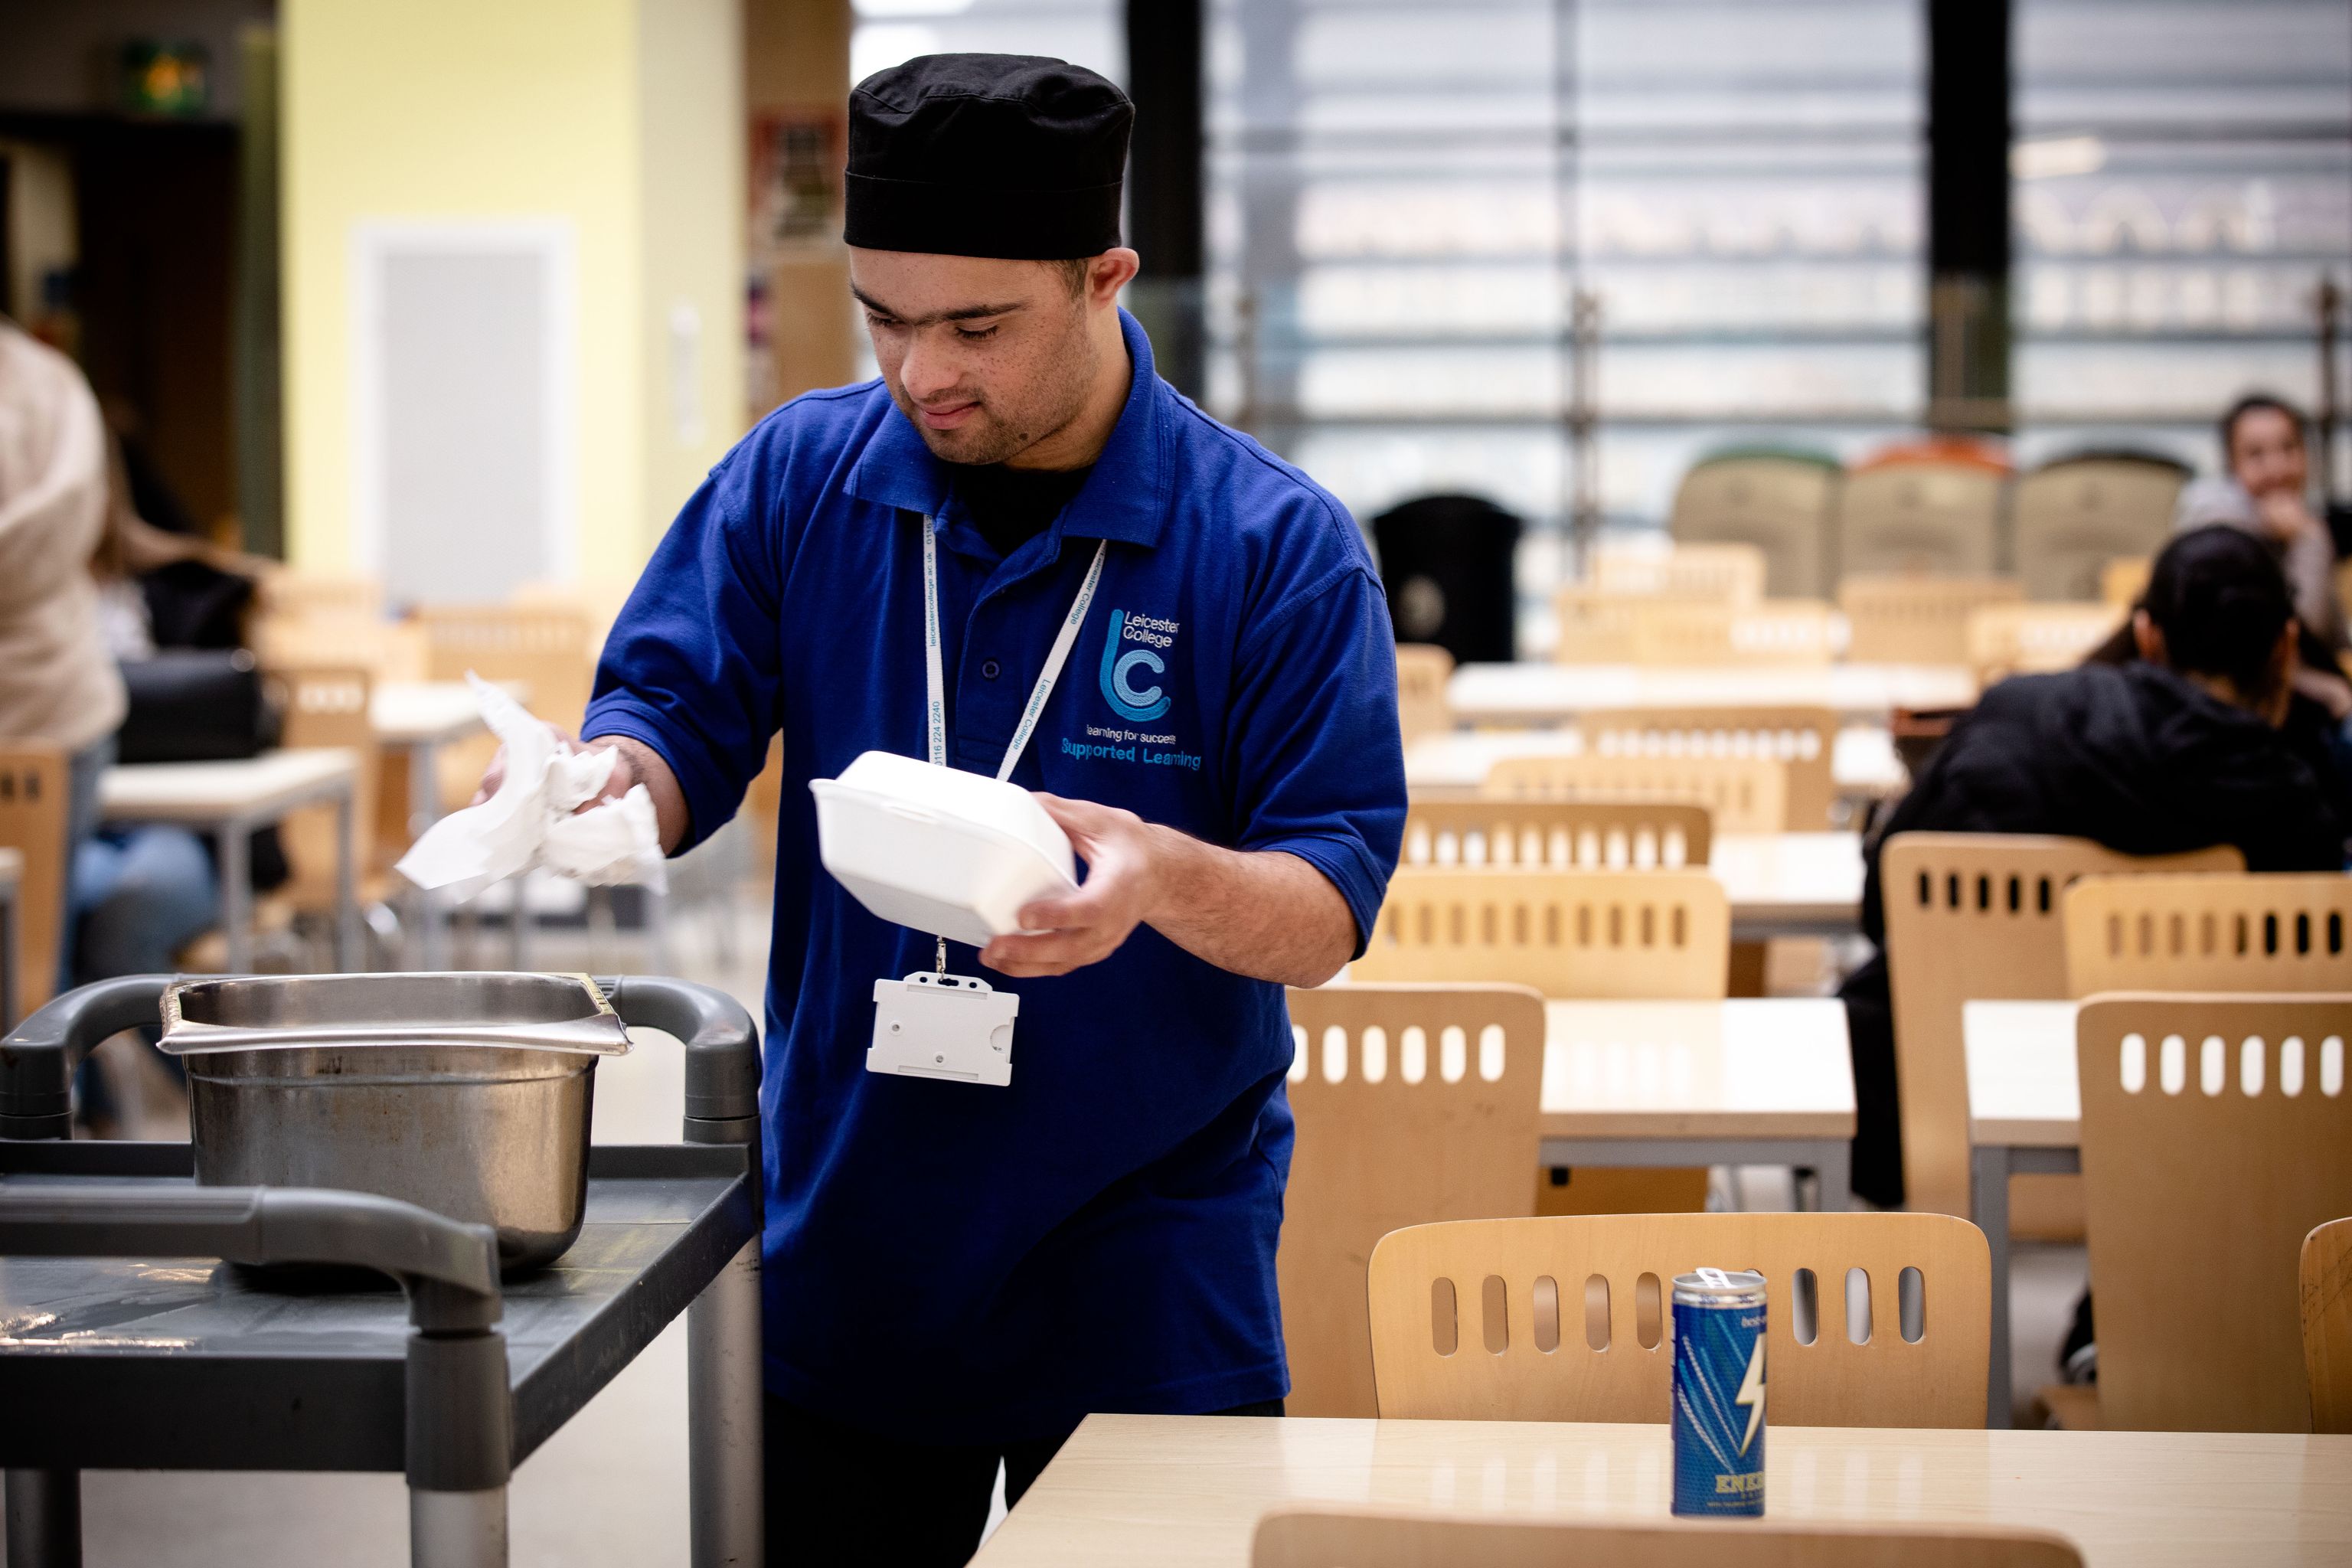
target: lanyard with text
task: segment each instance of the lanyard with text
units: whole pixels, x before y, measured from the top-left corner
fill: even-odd
[[[1004,1086],[1010,1082],[1012,1033],[1020,998],[995,991],[982,979],[948,974],[946,938],[939,938],[936,972],[875,982],[876,1026],[866,1061],[867,1070]],[[1041,718],[1097,592],[1108,546],[1099,542],[1078,592],[1056,635],[994,777],[1008,780]],[[948,766],[941,625],[933,519],[922,518],[928,761]]]

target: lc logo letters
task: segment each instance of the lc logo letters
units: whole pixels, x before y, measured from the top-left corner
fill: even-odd
[[[1165,675],[1166,664],[1152,647],[1166,648],[1171,645],[1176,624],[1141,616],[1131,617],[1123,610],[1113,610],[1109,618],[1100,669],[1100,687],[1105,699],[1113,710],[1129,721],[1141,722],[1160,719],[1170,710],[1173,701],[1160,684],[1137,685],[1139,668],[1152,676]]]

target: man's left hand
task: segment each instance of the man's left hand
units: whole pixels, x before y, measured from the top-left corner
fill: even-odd
[[[1068,800],[1040,792],[1034,796],[1067,836],[1086,868],[1085,882],[1075,895],[1033,901],[1018,914],[1025,933],[996,937],[981,952],[982,963],[1007,975],[1024,978],[1063,974],[1109,957],[1149,916],[1159,890],[1156,830],[1132,812],[1088,802]]]

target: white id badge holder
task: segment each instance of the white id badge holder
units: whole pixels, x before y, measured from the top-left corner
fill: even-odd
[[[898,981],[877,980],[873,984],[876,1012],[873,1038],[866,1059],[866,1070],[1008,1087],[1012,1073],[1012,1040],[1020,998],[1013,993],[996,993],[985,980],[923,970]]]

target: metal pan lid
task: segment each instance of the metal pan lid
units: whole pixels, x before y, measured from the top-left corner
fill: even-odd
[[[453,973],[209,977],[179,980],[166,989],[162,999],[162,1049],[170,1054],[376,1044],[467,1044],[609,1056],[625,1055],[630,1047],[625,1027],[593,980],[584,974],[458,972]]]

